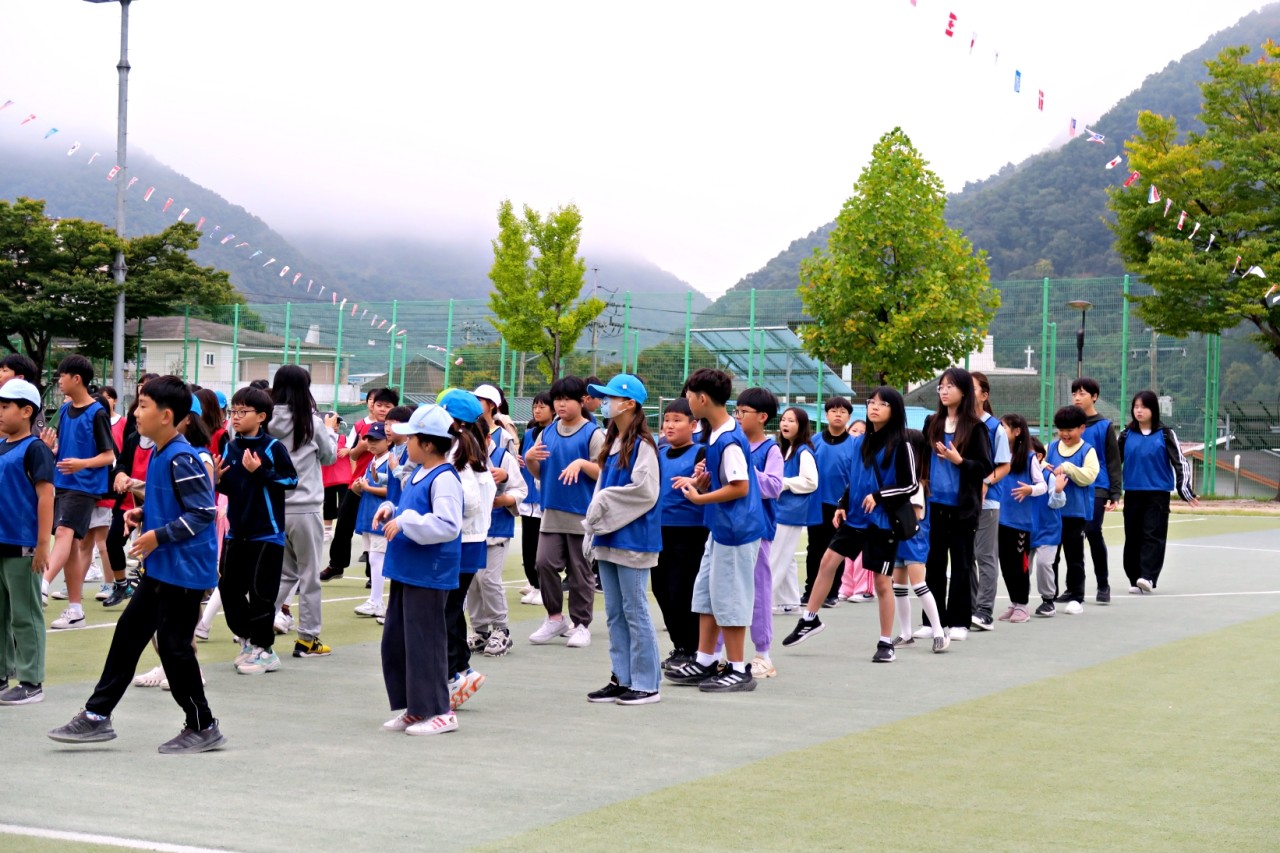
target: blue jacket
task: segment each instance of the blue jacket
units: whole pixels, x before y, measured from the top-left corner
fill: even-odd
[[[297,488],[298,478],[287,448],[279,441],[260,430],[259,435],[248,438],[237,435],[228,442],[222,461],[226,470],[219,475],[216,491],[227,495],[228,537],[246,541],[267,541],[285,545],[284,517],[285,492]],[[252,451],[261,464],[255,471],[249,472],[242,464],[244,450]]]

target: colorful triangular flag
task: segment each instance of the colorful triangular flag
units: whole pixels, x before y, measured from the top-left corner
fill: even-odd
[[[1148,200],[1148,204],[1158,203],[1161,199],[1160,193],[1154,183],[1149,189]]]

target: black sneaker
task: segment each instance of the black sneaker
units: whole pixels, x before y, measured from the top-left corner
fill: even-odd
[[[368,552],[366,551],[361,553],[360,557],[358,558],[358,562],[366,564],[369,562]]]
[[[800,603],[803,607],[808,604],[810,596],[809,592],[806,592],[801,595]]]
[[[893,662],[895,658],[894,648],[892,644],[881,641],[877,642],[877,649],[872,658],[872,662],[881,663]]]
[[[1045,601],[1035,609],[1034,615],[1047,618],[1052,617],[1056,615],[1056,607],[1053,601]]]
[[[618,698],[616,704],[623,705],[635,705],[656,703],[660,702],[660,695],[658,691],[647,692],[645,691],[629,690]]]
[[[812,620],[800,619],[796,627],[781,643],[785,647],[796,645],[823,630],[824,626],[819,617],[815,615]]]
[[[609,683],[602,688],[591,692],[587,694],[588,701],[594,703],[612,703],[616,702],[618,698],[627,693],[630,692],[630,688],[620,685],[615,676],[611,676]]]
[[[82,710],[67,724],[48,732],[48,737],[56,741],[66,743],[90,743],[108,741],[117,738],[109,717],[94,719],[89,716],[87,711]]]
[[[126,582],[121,583],[115,583],[108,597],[102,603],[103,608],[108,608],[116,606],[126,601],[132,597],[133,591],[133,586]]]
[[[1063,592],[1057,596],[1054,600],[1060,603],[1066,603],[1072,601],[1073,599],[1072,595],[1068,592]]]
[[[16,705],[33,704],[43,701],[44,697],[41,685],[24,682],[18,684],[0,691],[0,705]]]
[[[990,615],[980,614],[971,617],[971,626],[974,631],[992,631],[994,627],[993,619]]]
[[[334,579],[341,579],[344,575],[344,569],[335,569],[328,565],[320,574],[319,577],[322,582],[327,582]]]
[[[904,634],[906,635],[901,635],[894,639],[892,644],[895,649],[916,646],[916,640],[911,634]]]
[[[371,589],[372,588],[372,584],[371,579],[367,579],[366,582],[365,588],[367,589]]]
[[[685,653],[678,649],[674,649],[660,664],[661,671],[665,672],[682,664],[693,660],[693,656]]]
[[[673,683],[680,684],[697,685],[716,676],[719,672],[718,667],[714,665],[706,666],[699,664],[696,658],[669,669],[664,676]]]
[[[840,603],[837,595],[830,595],[823,602],[822,607],[828,609],[837,607]]]
[[[753,678],[749,665],[740,673],[731,666],[727,666],[721,673],[700,683],[698,688],[704,692],[746,692],[753,691],[756,686],[756,682]]]
[[[188,727],[183,729],[181,733],[158,747],[158,752],[162,754],[191,754],[203,752],[219,748],[225,744],[226,739],[220,731],[216,720],[204,729],[198,731]]]
[[[1111,599],[1111,595],[1109,587],[1107,588],[1102,588],[1097,591],[1095,602],[1100,605],[1110,604]]]

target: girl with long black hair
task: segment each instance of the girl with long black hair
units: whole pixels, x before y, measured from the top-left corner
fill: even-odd
[[[1034,525],[1034,503],[1028,499],[1046,494],[1047,486],[1032,447],[1029,427],[1024,417],[1016,413],[1004,415],[1001,421],[1010,445],[1009,482],[1013,486],[1002,491],[999,511],[997,538],[1000,570],[1011,602],[1009,607],[998,620],[1021,624],[1030,620],[1029,602],[1032,558],[1032,537]]]

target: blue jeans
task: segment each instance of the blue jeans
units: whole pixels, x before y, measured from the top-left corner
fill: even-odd
[[[648,597],[650,570],[623,566],[601,559],[598,563],[601,582],[604,592],[606,615],[610,641],[610,656],[613,672],[620,684],[637,691],[655,692],[659,690],[660,674],[658,641],[649,610]]]

